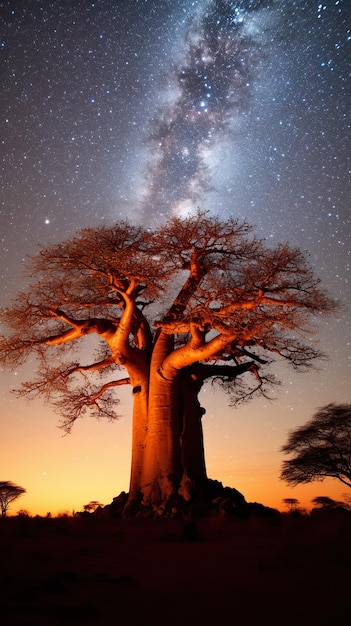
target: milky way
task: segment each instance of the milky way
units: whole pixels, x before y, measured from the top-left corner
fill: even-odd
[[[38,245],[70,237],[77,228],[108,223],[125,216],[153,227],[172,213],[183,215],[198,206],[223,215],[244,218],[255,225],[260,235],[274,241],[287,239],[309,251],[315,268],[337,297],[348,299],[350,292],[350,62],[350,8],[346,0],[328,0],[322,3],[301,0],[277,1],[186,0],[169,1],[94,2],[59,0],[52,2],[9,0],[1,3],[5,31],[1,43],[2,103],[2,151],[0,226],[2,235],[1,269],[4,303],[12,292],[14,267],[19,275],[24,255],[34,253]]]
[[[262,13],[262,9],[269,6],[270,2],[230,2],[223,0],[214,0],[207,3],[190,19],[183,47],[183,58],[178,66],[173,66],[175,96],[174,101],[164,110],[159,110],[151,136],[154,157],[147,176],[149,189],[144,202],[145,219],[157,219],[171,211],[177,214],[187,213],[203,202],[205,193],[211,188],[213,173],[211,169],[211,158],[214,147],[230,137],[235,141],[235,125],[249,106],[255,67],[262,54],[255,36],[255,29],[250,28],[250,19],[253,13]]]

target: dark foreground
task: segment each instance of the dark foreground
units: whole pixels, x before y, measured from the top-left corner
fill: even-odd
[[[266,519],[256,515],[244,521],[230,517],[205,520],[189,525],[173,520],[106,521],[88,517],[84,518],[34,519],[16,518],[0,519],[0,623],[5,626],[73,624],[104,624],[152,626],[225,625],[342,625],[349,612],[350,592],[351,514],[339,512],[309,516],[284,516]]]

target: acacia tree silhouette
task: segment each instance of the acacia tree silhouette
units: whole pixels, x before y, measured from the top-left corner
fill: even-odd
[[[249,224],[232,219],[224,221],[199,210],[196,215],[181,219],[176,217],[152,232],[123,220],[114,226],[82,230],[75,238],[43,250],[30,260],[28,271],[34,280],[2,314],[2,320],[9,328],[9,334],[0,341],[0,359],[6,365],[16,367],[34,353],[38,366],[38,373],[34,380],[24,383],[19,392],[30,397],[43,396],[61,415],[63,428],[69,433],[76,420],[89,413],[114,420],[118,414],[118,390],[121,385],[131,385],[133,402],[133,425],[131,475],[127,510],[142,500],[144,505],[163,506],[178,497],[188,502],[204,493],[209,483],[206,472],[201,419],[205,411],[200,405],[198,395],[205,382],[211,380],[227,391],[231,404],[250,399],[254,394],[269,395],[271,387],[278,382],[270,367],[278,360],[284,360],[298,371],[306,371],[321,354],[312,344],[310,321],[335,309],[335,304],[320,286],[301,250],[285,245],[269,246],[255,237]],[[73,348],[79,346],[79,358]]]
[[[98,501],[93,500],[83,506],[83,510],[86,512],[90,513],[95,512],[97,508],[105,506],[103,504]]]
[[[0,481],[0,504],[2,516],[6,516],[6,515],[11,503],[27,491],[25,489],[9,481]]]
[[[332,509],[340,507],[343,507],[345,503],[341,501],[337,501],[327,496],[316,496],[316,497],[312,499],[312,503],[318,507],[322,509]]]
[[[300,504],[299,500],[295,498],[289,497],[291,498],[286,498],[282,500],[283,504],[287,507],[289,513],[295,512],[297,511]]]
[[[290,432],[287,443],[281,448],[284,453],[293,457],[283,462],[281,474],[281,479],[294,486],[315,481],[322,481],[328,477],[335,478],[347,486],[351,488],[351,404],[337,404],[331,403],[318,410],[309,422],[295,430]]]

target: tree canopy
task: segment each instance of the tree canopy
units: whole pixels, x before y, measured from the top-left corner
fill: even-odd
[[[284,453],[293,457],[283,462],[281,474],[281,479],[294,486],[315,481],[322,481],[328,477],[337,479],[351,488],[351,404],[335,404],[331,403],[318,410],[309,422],[295,430],[290,432],[287,443],[281,448]]]
[[[345,505],[345,503],[341,501],[337,501],[327,496],[316,496],[316,497],[312,499],[312,503],[318,507],[322,509],[333,509],[346,506]]]
[[[269,395],[271,386],[277,383],[270,365],[282,359],[302,373],[322,356],[311,340],[315,322],[324,314],[332,312],[336,305],[321,287],[302,251],[285,244],[270,246],[255,236],[251,225],[231,218],[224,221],[199,210],[196,215],[185,218],[174,217],[153,231],[122,220],[114,226],[84,229],[71,240],[41,250],[28,264],[29,284],[1,314],[9,330],[0,343],[0,361],[15,368],[34,354],[38,372],[34,379],[23,384],[19,393],[32,397],[41,396],[55,407],[62,419],[62,426],[68,433],[76,420],[88,414],[115,420],[118,415],[118,387],[130,384],[133,398],[133,439],[131,493],[148,501],[162,501],[177,492],[188,498],[191,486],[206,479],[201,421],[204,412],[198,401],[199,390],[206,381],[213,380],[229,392],[232,404],[249,399],[255,394]]]

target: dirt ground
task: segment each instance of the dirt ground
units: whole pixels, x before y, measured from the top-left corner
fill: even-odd
[[[282,516],[278,519],[264,519],[255,516],[245,521],[223,517],[199,521],[195,525],[173,520],[104,521],[93,518],[6,518],[0,520],[0,622],[3,626],[101,624],[156,626],[221,625],[315,625],[336,626],[344,623],[349,611],[350,595],[351,513],[325,516]]]

